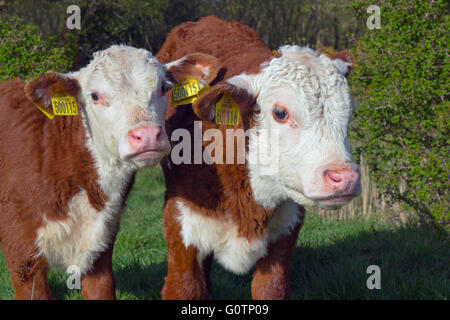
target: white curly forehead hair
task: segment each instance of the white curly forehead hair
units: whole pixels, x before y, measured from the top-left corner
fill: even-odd
[[[163,79],[166,71],[165,66],[159,63],[157,59],[148,51],[144,49],[140,49],[123,45],[113,45],[107,49],[100,51],[94,53],[93,58],[87,66],[79,71],[90,76],[79,79],[83,88],[83,80],[88,85],[101,79],[105,86],[109,86],[115,89],[128,89],[132,84],[138,88],[137,92],[151,92],[147,89],[153,89],[157,84],[157,79]]]
[[[341,59],[332,60],[325,55],[319,55],[313,50],[309,48],[289,45],[284,45],[278,51],[280,56],[262,64],[261,72],[257,76],[258,80],[254,91],[259,92],[268,86],[275,87],[285,84],[294,85],[298,85],[304,87],[310,86],[314,89],[318,89],[322,82],[331,85],[336,85],[340,82],[345,81],[345,77],[348,72],[348,67],[351,67],[352,63],[340,60]]]

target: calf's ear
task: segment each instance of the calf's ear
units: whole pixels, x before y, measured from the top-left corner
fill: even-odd
[[[193,102],[192,107],[195,114],[202,120],[213,122],[215,121],[216,111],[216,105],[225,94],[229,94],[234,101],[238,104],[241,117],[245,118],[253,110],[256,103],[256,97],[245,88],[237,86],[228,82],[223,82],[214,86],[203,94]]]
[[[351,71],[353,67],[353,57],[350,51],[340,51],[336,53],[335,53],[332,58],[334,66],[338,69],[338,71],[344,75],[346,77],[348,76]]]
[[[27,96],[32,102],[48,112],[53,113],[51,99],[56,93],[61,93],[75,97],[77,97],[81,89],[77,80],[76,79],[63,74],[55,73],[46,73],[26,83],[24,89]]]
[[[202,53],[193,53],[165,65],[167,69],[167,75],[169,79],[173,79],[175,83],[181,82],[187,78],[195,78],[199,82],[200,88],[212,82],[216,78],[221,67],[220,61],[216,57]]]

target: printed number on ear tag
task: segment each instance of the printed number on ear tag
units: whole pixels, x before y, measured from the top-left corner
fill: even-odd
[[[61,115],[78,115],[78,111],[77,106],[76,99],[72,96],[61,93],[57,93],[51,98],[53,109],[54,115],[58,116]]]
[[[239,111],[239,106],[233,99],[229,93],[225,93],[220,100],[216,103],[216,107],[215,120],[216,124],[220,124],[231,125],[235,126],[239,125],[240,112]]]
[[[172,104],[176,106],[178,105],[189,104],[196,100],[198,96],[199,91],[199,86],[197,80],[193,78],[187,78],[187,79],[175,85],[172,90]]]

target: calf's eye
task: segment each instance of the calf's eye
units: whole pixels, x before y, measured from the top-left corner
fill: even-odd
[[[100,93],[95,90],[92,90],[90,94],[90,95],[92,99],[94,104],[100,104],[106,106],[108,106],[108,104],[103,98]]]
[[[273,116],[276,121],[281,122],[285,122],[288,120],[289,116],[288,112],[283,108],[277,107],[273,109]]]
[[[90,94],[92,95],[91,96],[94,101],[98,101],[99,100],[99,96],[98,93],[94,92]]]

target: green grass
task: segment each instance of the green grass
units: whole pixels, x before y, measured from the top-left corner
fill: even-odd
[[[344,220],[327,219],[308,213],[293,256],[291,271],[292,299],[448,299],[450,295],[450,248],[448,235],[430,228],[411,225],[400,227],[384,222],[374,220],[366,221],[362,219]],[[164,181],[160,167],[138,171],[136,183],[127,202],[128,206],[122,220],[114,251],[113,263],[117,289],[117,298],[122,299],[160,299],[160,293],[167,270],[165,243],[162,234],[162,210],[164,198]],[[239,276],[233,275],[214,263],[212,273],[212,299],[250,299],[250,289],[251,275]],[[53,295],[58,299],[77,299],[82,298],[77,290],[67,290],[66,285],[67,275],[61,271],[52,270],[49,277]],[[14,294],[3,257],[0,254],[0,299],[12,299]],[[381,267],[381,290],[367,290],[366,281],[369,276],[366,272],[367,267],[374,264]]]

